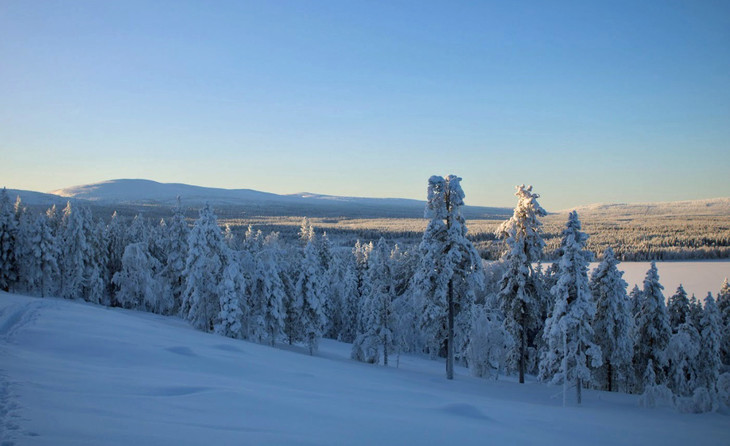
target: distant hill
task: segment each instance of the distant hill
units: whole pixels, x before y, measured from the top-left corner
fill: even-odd
[[[115,205],[132,206],[144,206],[146,210],[151,206],[171,207],[175,205],[179,196],[185,207],[200,207],[206,202],[229,213],[239,212],[249,216],[265,215],[270,216],[348,217],[353,218],[422,218],[425,206],[425,201],[395,198],[346,197],[306,193],[282,195],[247,189],[226,189],[205,187],[176,183],[162,183],[141,179],[120,179],[66,188],[50,192],[55,196],[86,200],[105,207],[111,207]],[[512,214],[512,210],[508,208],[465,206],[464,215],[468,218],[502,219]]]
[[[667,202],[637,203],[593,204],[560,211],[557,213],[566,213],[572,210],[576,210],[579,214],[584,215],[628,217],[651,216],[679,216],[683,215],[702,216],[730,216],[730,198],[715,198],[707,199]]]

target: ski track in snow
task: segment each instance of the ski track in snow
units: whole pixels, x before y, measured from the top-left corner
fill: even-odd
[[[45,304],[39,300],[22,303],[12,304],[0,310],[0,357],[7,361],[9,356],[6,345],[12,343],[17,334],[25,327],[31,324],[37,319],[40,308]],[[2,363],[0,363],[0,446],[14,446],[19,434],[32,436],[36,434],[21,432],[18,422],[20,418],[20,406],[15,395],[13,382],[8,378],[6,370],[2,368]]]

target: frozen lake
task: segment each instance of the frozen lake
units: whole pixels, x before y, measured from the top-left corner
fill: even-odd
[[[656,262],[661,284],[665,287],[664,293],[667,298],[673,294],[681,283],[690,297],[694,293],[702,302],[709,291],[716,297],[725,278],[730,277],[730,260],[718,260],[716,261],[678,261]],[[619,267],[624,273],[624,279],[629,285],[629,292],[635,284],[642,288],[645,275],[650,266],[650,262],[622,262]],[[599,263],[592,263],[590,268],[594,268]]]

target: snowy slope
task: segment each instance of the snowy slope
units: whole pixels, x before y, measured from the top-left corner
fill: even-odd
[[[634,396],[585,391],[583,407],[561,407],[560,389],[532,382],[522,385],[507,380],[496,382],[472,378],[459,368],[455,381],[445,381],[442,363],[411,357],[402,358],[400,369],[356,363],[348,359],[349,345],[325,341],[318,356],[262,346],[195,331],[178,319],[54,299],[35,299],[0,292],[0,445],[203,445],[316,445],[369,444],[528,445],[532,444],[593,445],[725,445],[730,437],[730,419],[727,414],[681,415],[668,408],[639,409]]]

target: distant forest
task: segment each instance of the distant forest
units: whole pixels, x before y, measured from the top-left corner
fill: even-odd
[[[678,260],[721,259],[730,258],[730,216],[661,215],[618,217],[587,213],[582,216],[584,230],[588,235],[587,248],[598,261],[607,247],[611,247],[620,261]],[[311,218],[312,223],[321,230],[326,231],[333,243],[340,246],[353,246],[356,241],[367,242],[376,242],[381,236],[391,242],[396,242],[405,247],[417,245],[420,241],[427,224],[426,219],[359,219]],[[283,239],[296,239],[302,218],[287,217],[221,218],[222,225],[230,225],[234,232],[244,233],[249,225],[264,232],[278,231]],[[498,260],[502,252],[502,243],[495,233],[502,220],[480,220],[466,220],[468,230],[467,236],[485,260]],[[543,237],[546,243],[543,260],[557,259],[561,233],[567,217],[562,214],[550,214],[544,218]]]

